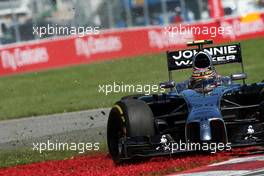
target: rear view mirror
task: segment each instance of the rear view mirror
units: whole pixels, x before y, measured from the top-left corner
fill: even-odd
[[[239,80],[243,80],[247,78],[247,74],[245,73],[238,73],[236,74],[232,74],[231,77],[232,81]]]
[[[175,87],[175,82],[173,81],[168,81],[170,82],[166,82],[160,83],[160,88],[162,88],[166,89]]]

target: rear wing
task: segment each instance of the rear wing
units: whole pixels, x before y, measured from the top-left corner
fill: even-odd
[[[217,65],[231,63],[241,63],[242,65],[242,60],[240,44],[233,44],[231,45],[226,45],[210,47],[201,49],[201,50],[197,49],[193,49],[174,51],[168,51],[167,54],[168,71],[183,69],[190,68],[192,68],[192,60],[194,55],[200,51],[204,51],[208,53],[212,56],[213,65]]]
[[[244,69],[242,57],[240,44],[233,44],[217,46],[209,47],[204,48],[203,45],[213,44],[212,40],[197,40],[199,41],[194,41],[187,44],[187,46],[198,46],[198,49],[191,49],[175,51],[167,51],[167,61],[169,76],[169,81],[173,81],[172,76],[172,71],[174,70],[178,70],[183,69],[192,68],[192,62],[194,55],[200,51],[204,51],[212,56],[212,61],[213,65],[218,65],[232,63],[240,63],[242,71],[242,73],[244,73]],[[242,81],[245,83],[245,80]]]

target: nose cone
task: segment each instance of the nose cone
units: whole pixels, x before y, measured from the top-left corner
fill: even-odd
[[[213,118],[209,119],[202,119],[199,121],[197,121],[187,122],[186,129],[186,141],[195,142],[193,143],[202,142],[221,142],[226,143],[227,141],[227,137],[226,128],[224,123],[222,119],[218,118]]]
[[[189,112],[185,128],[186,137],[186,141],[194,142],[209,141],[220,142],[227,141],[227,136],[225,124],[219,106],[220,99],[223,92],[221,88],[217,89],[214,89],[212,94],[205,96],[193,90],[186,90],[181,93],[184,97],[188,104]]]
[[[210,122],[207,120],[203,121],[201,121],[200,124],[200,140],[203,141],[211,141],[212,137],[211,133]]]
[[[195,142],[193,143],[202,142],[208,142],[212,140],[212,136],[211,131],[210,124],[209,120],[206,120],[202,121],[196,121],[188,122],[186,126],[186,133],[187,133],[186,137],[187,137],[186,141]]]

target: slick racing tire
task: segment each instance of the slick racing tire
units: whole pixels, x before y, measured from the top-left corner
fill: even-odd
[[[109,152],[112,157],[113,161],[117,164],[121,164],[122,162],[120,158],[120,155],[118,143],[120,138],[124,137],[147,136],[155,135],[154,119],[152,111],[149,107],[144,101],[136,99],[126,99],[118,102],[114,105],[110,112],[108,121],[107,126],[107,138],[108,148]]]

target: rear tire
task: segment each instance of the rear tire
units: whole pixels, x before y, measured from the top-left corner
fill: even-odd
[[[108,121],[107,126],[107,138],[108,148],[109,152],[113,159],[115,163],[119,164],[121,163],[119,150],[118,143],[120,138],[125,137],[146,136],[150,136],[155,135],[154,117],[152,112],[148,105],[144,101],[136,99],[125,99],[117,102],[110,112]]]

